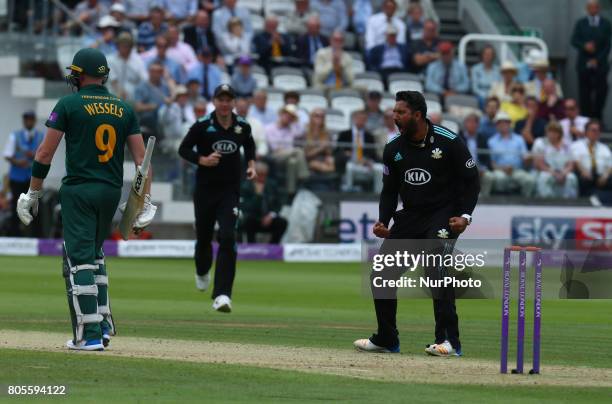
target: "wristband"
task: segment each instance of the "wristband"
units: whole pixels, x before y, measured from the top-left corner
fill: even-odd
[[[50,169],[50,165],[48,164],[44,164],[37,162],[39,161],[34,160],[33,162],[32,169],[32,176],[37,178],[44,179],[45,179]]]

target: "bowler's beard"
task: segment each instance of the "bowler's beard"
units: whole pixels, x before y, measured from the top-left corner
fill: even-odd
[[[412,118],[406,124],[402,129],[402,133],[410,139],[410,140],[414,138],[418,130],[418,125],[416,119]]]

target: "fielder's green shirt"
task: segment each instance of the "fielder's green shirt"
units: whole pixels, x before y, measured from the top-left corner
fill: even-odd
[[[128,136],[140,133],[139,125],[134,113],[130,106],[111,93],[103,85],[89,85],[82,88],[77,92],[60,99],[46,122],[46,126],[65,132],[66,150],[66,175],[63,179],[64,184],[70,185],[93,181],[103,182],[120,188],[123,183],[123,169],[125,142]]]

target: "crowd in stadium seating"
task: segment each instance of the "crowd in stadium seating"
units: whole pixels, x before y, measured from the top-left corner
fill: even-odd
[[[580,103],[564,96],[549,64],[537,49],[531,49],[524,61],[499,60],[492,45],[481,46],[479,63],[469,67],[459,61],[454,43],[440,39],[438,22],[428,16],[419,1],[373,0],[82,0],[73,8],[77,18],[91,28],[92,33],[83,32],[85,45],[99,48],[108,55],[111,70],[110,89],[134,104],[144,131],[163,136],[166,149],[173,150],[189,126],[199,117],[212,111],[211,92],[221,82],[231,83],[240,97],[235,110],[251,122],[260,158],[265,160],[291,195],[302,184],[325,189],[378,190],[382,168],[380,161],[382,146],[396,132],[392,111],[394,91],[412,89],[425,92],[431,121],[460,132],[481,167],[483,196],[495,193],[568,198],[591,195],[597,190],[612,190],[610,149],[598,140],[603,125],[592,118],[600,118],[607,86],[581,88]],[[577,22],[571,44],[581,50],[578,68],[580,76],[606,74],[610,40],[602,37],[611,24],[594,8],[588,8],[588,16]],[[78,25],[67,23],[66,32],[78,32]],[[580,115],[579,104],[587,115]]]

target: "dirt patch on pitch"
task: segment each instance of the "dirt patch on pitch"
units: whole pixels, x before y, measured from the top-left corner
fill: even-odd
[[[126,337],[118,337],[113,340],[111,349],[101,353],[67,352],[63,345],[66,338],[65,334],[3,330],[0,333],[0,348],[64,352],[68,354],[107,355],[130,358],[145,358],[205,363],[233,364],[353,377],[382,381],[411,383],[445,383],[481,385],[549,385],[583,387],[612,387],[612,369],[559,366],[544,366],[540,376],[498,375],[498,364],[493,361],[476,360],[467,358],[438,358],[423,356],[378,354],[367,354],[350,350],[286,347],[250,344]]]

